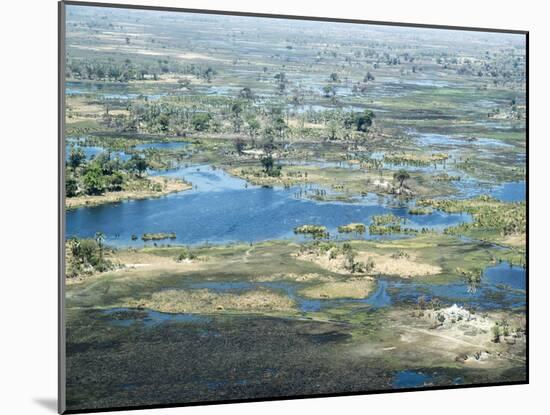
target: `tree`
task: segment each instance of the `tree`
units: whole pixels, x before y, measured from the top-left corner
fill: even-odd
[[[96,271],[103,272],[112,269],[113,264],[109,261],[104,259],[103,254],[103,245],[105,237],[101,232],[97,232],[94,239],[78,239],[74,237],[69,238],[67,243],[70,254],[67,266],[67,277],[74,277],[85,274],[89,275]]]
[[[273,158],[271,154],[268,155],[264,157],[262,157],[260,161],[266,174],[271,177],[276,177],[280,176],[281,172],[281,166],[279,165],[275,165],[274,159]]]
[[[328,84],[323,87],[323,92],[325,97],[329,98],[331,97],[335,97],[336,93],[336,90],[334,86],[329,84]]]
[[[248,117],[246,121],[247,123],[246,129],[249,135],[252,140],[254,146],[254,139],[257,133],[260,129],[261,127],[260,123],[256,118],[254,115]]]
[[[95,236],[95,240],[97,243],[99,250],[99,258],[101,262],[103,259],[103,244],[105,240],[105,234],[104,234],[101,232],[96,232]]]
[[[337,73],[334,72],[330,74],[329,79],[332,82],[339,82],[339,77]]]
[[[277,74],[273,77],[276,79],[278,88],[280,92],[280,93],[284,93],[286,89],[287,83],[288,82],[286,76],[287,75],[283,72],[281,72]]]
[[[80,240],[75,236],[73,236],[68,239],[68,243],[70,251],[73,257],[77,258],[79,257],[80,249]]]
[[[181,89],[186,89],[190,90],[191,88],[191,83],[190,79],[186,79],[188,78],[184,79],[179,79],[178,82],[179,86],[180,84]]]
[[[346,266],[347,269],[353,271],[354,271],[355,267],[355,259],[357,255],[355,251],[351,250],[347,250],[345,254]]]
[[[149,164],[146,159],[138,155],[133,155],[129,161],[128,159],[127,165],[127,169],[134,172],[137,172],[137,175],[141,177],[143,173],[144,172],[149,168]]]
[[[78,191],[78,184],[76,178],[73,176],[67,176],[65,185],[66,191],[66,196],[68,197],[72,197],[77,195]]]
[[[373,81],[375,80],[375,77],[370,73],[372,72],[367,72],[367,73],[364,78],[363,80],[364,82]]]
[[[267,172],[271,171],[274,165],[274,161],[272,156],[270,155],[267,156],[262,158],[261,161],[262,165],[264,169],[264,172],[269,173]]]
[[[394,173],[394,179],[398,180],[400,189],[403,185],[404,181],[410,178],[410,177],[409,173],[405,170],[404,169],[400,169],[398,172]]]
[[[276,147],[272,133],[266,133],[264,141],[262,147],[264,151],[267,155],[271,155],[271,154],[276,148]]]
[[[237,101],[231,105],[232,121],[234,128],[234,132],[236,133],[240,132],[240,130],[242,123],[241,112],[242,114],[243,108],[242,103]]]
[[[158,121],[157,121],[161,132],[167,132],[169,128],[170,120],[170,116],[166,113],[161,113],[159,117],[158,116]]]
[[[493,337],[492,341],[496,343],[498,343],[500,342],[501,332],[500,328],[498,324],[495,324],[492,328],[492,333]]]
[[[87,170],[83,177],[83,182],[86,193],[90,195],[96,195],[103,194],[105,190],[105,180],[100,167],[97,163],[93,163]]]
[[[84,151],[81,148],[77,147],[72,147],[70,153],[68,163],[70,167],[74,170],[80,166],[86,158]]]
[[[209,67],[203,72],[203,78],[207,80],[207,81],[209,84],[216,73],[216,72],[213,68]]]
[[[209,113],[197,113],[192,116],[191,120],[191,124],[194,130],[199,131],[207,131],[209,127],[212,117]]]
[[[244,87],[239,93],[239,97],[245,99],[250,100],[254,98],[253,92],[252,92],[251,88],[247,87]]]
[[[124,177],[121,172],[117,171],[115,171],[109,178],[108,183],[110,192],[111,191],[118,191],[122,190],[122,188],[124,181]]]
[[[94,157],[93,163],[98,165],[101,170],[103,175],[111,175],[115,171],[117,167],[115,162],[111,158],[110,152],[103,152]]]
[[[245,144],[244,140],[242,138],[238,137],[235,141],[235,147],[238,154],[242,154]]]
[[[285,133],[288,128],[285,121],[283,116],[282,115],[278,115],[274,117],[273,122],[273,127],[278,134],[280,138],[284,138],[285,134]]]
[[[372,126],[373,120],[375,118],[375,114],[371,111],[369,110],[365,110],[363,114],[356,115],[355,118],[355,123],[357,131],[367,132],[368,128]]]
[[[335,140],[338,138],[340,130],[339,124],[334,120],[330,120],[327,125],[327,129],[328,135],[329,140]]]

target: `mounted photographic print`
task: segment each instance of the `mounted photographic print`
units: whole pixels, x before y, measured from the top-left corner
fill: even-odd
[[[60,7],[60,377],[59,412],[79,412],[527,383],[527,290],[528,32],[133,6],[61,2]]]

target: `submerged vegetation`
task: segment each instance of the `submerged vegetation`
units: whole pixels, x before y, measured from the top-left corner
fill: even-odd
[[[474,221],[470,223],[465,223],[445,229],[445,233],[470,236],[490,241],[498,242],[506,244],[514,240],[507,237],[519,236],[524,240],[527,227],[526,210],[526,206],[525,202],[514,202],[510,203],[502,202],[488,196],[479,196],[479,197],[467,200],[436,200],[430,199],[417,201],[418,205],[432,207],[447,212],[465,212],[469,213],[473,216]],[[511,245],[517,245],[515,242]]]
[[[294,228],[294,234],[302,234],[310,236],[314,239],[319,239],[328,238],[329,234],[326,227],[317,225],[301,225],[301,226]]]
[[[358,235],[363,234],[366,232],[366,228],[364,224],[360,223],[351,223],[346,225],[340,226],[338,228],[338,232],[341,233],[354,233]]]
[[[170,240],[176,239],[176,233],[172,232],[170,233],[146,233],[140,238],[144,241],[149,241],[153,240],[155,241],[167,239],[172,239]]]
[[[448,158],[448,154],[438,153],[428,154],[428,155],[421,153],[422,154],[402,153],[392,153],[384,155],[384,162],[400,165],[423,166],[436,165],[445,162]]]
[[[434,211],[430,208],[417,207],[413,207],[408,210],[408,212],[409,214],[414,215],[428,215],[432,213]]]

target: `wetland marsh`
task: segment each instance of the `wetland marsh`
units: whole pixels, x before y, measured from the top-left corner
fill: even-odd
[[[66,10],[65,154],[66,374],[67,409],[72,410],[373,391],[439,386],[521,382],[526,381],[527,307],[526,90],[524,35],[88,7],[69,5]]]

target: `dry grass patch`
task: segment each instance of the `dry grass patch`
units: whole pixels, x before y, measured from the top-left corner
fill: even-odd
[[[299,274],[291,273],[280,273],[276,274],[256,277],[255,281],[261,282],[282,281],[284,280],[298,282],[310,282],[314,281],[321,282],[325,282],[334,281],[333,277],[323,275],[316,273]]]
[[[440,274],[443,270],[438,266],[420,262],[413,256],[395,258],[390,255],[385,255],[363,252],[359,252],[357,259],[360,261],[365,261],[370,258],[376,264],[372,273],[385,275],[396,276],[406,278],[435,275]]]
[[[374,280],[369,277],[364,277],[362,278],[355,278],[344,281],[330,282],[325,283],[301,290],[300,294],[310,298],[320,299],[341,298],[350,298],[359,299],[367,297],[372,291],[375,285]]]
[[[376,253],[364,251],[358,251],[355,260],[361,263],[374,262],[374,268],[365,273],[371,275],[386,275],[407,278],[423,276],[437,275],[442,272],[442,268],[438,266],[418,261],[415,256],[411,256],[395,258],[390,254],[384,255]],[[324,253],[312,252],[297,254],[296,258],[303,261],[312,262],[324,269],[332,272],[344,275],[354,275],[347,263],[345,255],[339,255],[335,258],[331,256],[331,251]],[[363,273],[354,273],[358,275]]]
[[[150,298],[137,300],[129,300],[125,306],[133,308],[146,308],[168,313],[199,313],[234,312],[264,313],[269,312],[292,312],[296,311],[295,303],[287,297],[264,289],[245,292],[241,294],[227,293],[217,293],[204,289],[199,290],[168,290],[155,293]]]
[[[501,237],[499,241],[498,237],[496,241],[503,245],[509,246],[517,248],[525,248],[526,244],[526,234],[516,234],[514,235],[509,235]]]

